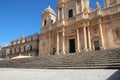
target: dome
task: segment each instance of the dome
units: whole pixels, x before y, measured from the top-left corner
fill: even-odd
[[[24,39],[25,38],[23,34],[22,36],[21,34],[20,39]]]
[[[50,14],[56,15],[56,14],[53,9],[49,6],[47,6],[49,7],[45,9],[42,14],[43,15],[47,13],[52,13]]]

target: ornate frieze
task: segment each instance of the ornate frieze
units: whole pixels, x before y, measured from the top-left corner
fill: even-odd
[[[73,35],[77,33],[76,29],[68,31],[67,30],[66,35]]]

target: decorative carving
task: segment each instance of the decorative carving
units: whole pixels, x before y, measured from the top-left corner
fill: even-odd
[[[96,26],[93,27],[94,33],[94,34],[98,34],[98,27]]]
[[[71,30],[67,32],[66,35],[71,35],[76,34],[76,30]]]

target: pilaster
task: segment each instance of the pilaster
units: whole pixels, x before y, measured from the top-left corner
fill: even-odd
[[[87,39],[86,26],[84,22],[83,32],[84,30],[84,50],[87,51]]]
[[[80,38],[79,31],[79,27],[77,30],[77,51],[79,54],[80,50]]]
[[[63,44],[62,42],[63,47],[63,51],[62,51],[64,55],[65,53],[65,28],[63,26]]]
[[[59,55],[59,33],[57,33],[57,50],[56,54]]]
[[[99,25],[100,31],[101,41],[101,45],[102,43],[101,49],[105,49],[105,44],[104,40],[103,31],[101,19],[99,19]]]

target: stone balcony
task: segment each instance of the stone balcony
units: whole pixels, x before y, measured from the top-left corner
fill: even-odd
[[[89,18],[85,15],[81,14],[77,14],[77,15],[71,18],[65,18],[64,20],[60,20],[58,21],[57,26],[65,26],[70,25],[78,21],[80,21],[84,19],[85,19]]]
[[[89,19],[91,20],[97,17],[97,11],[92,11],[94,12],[89,13]]]

